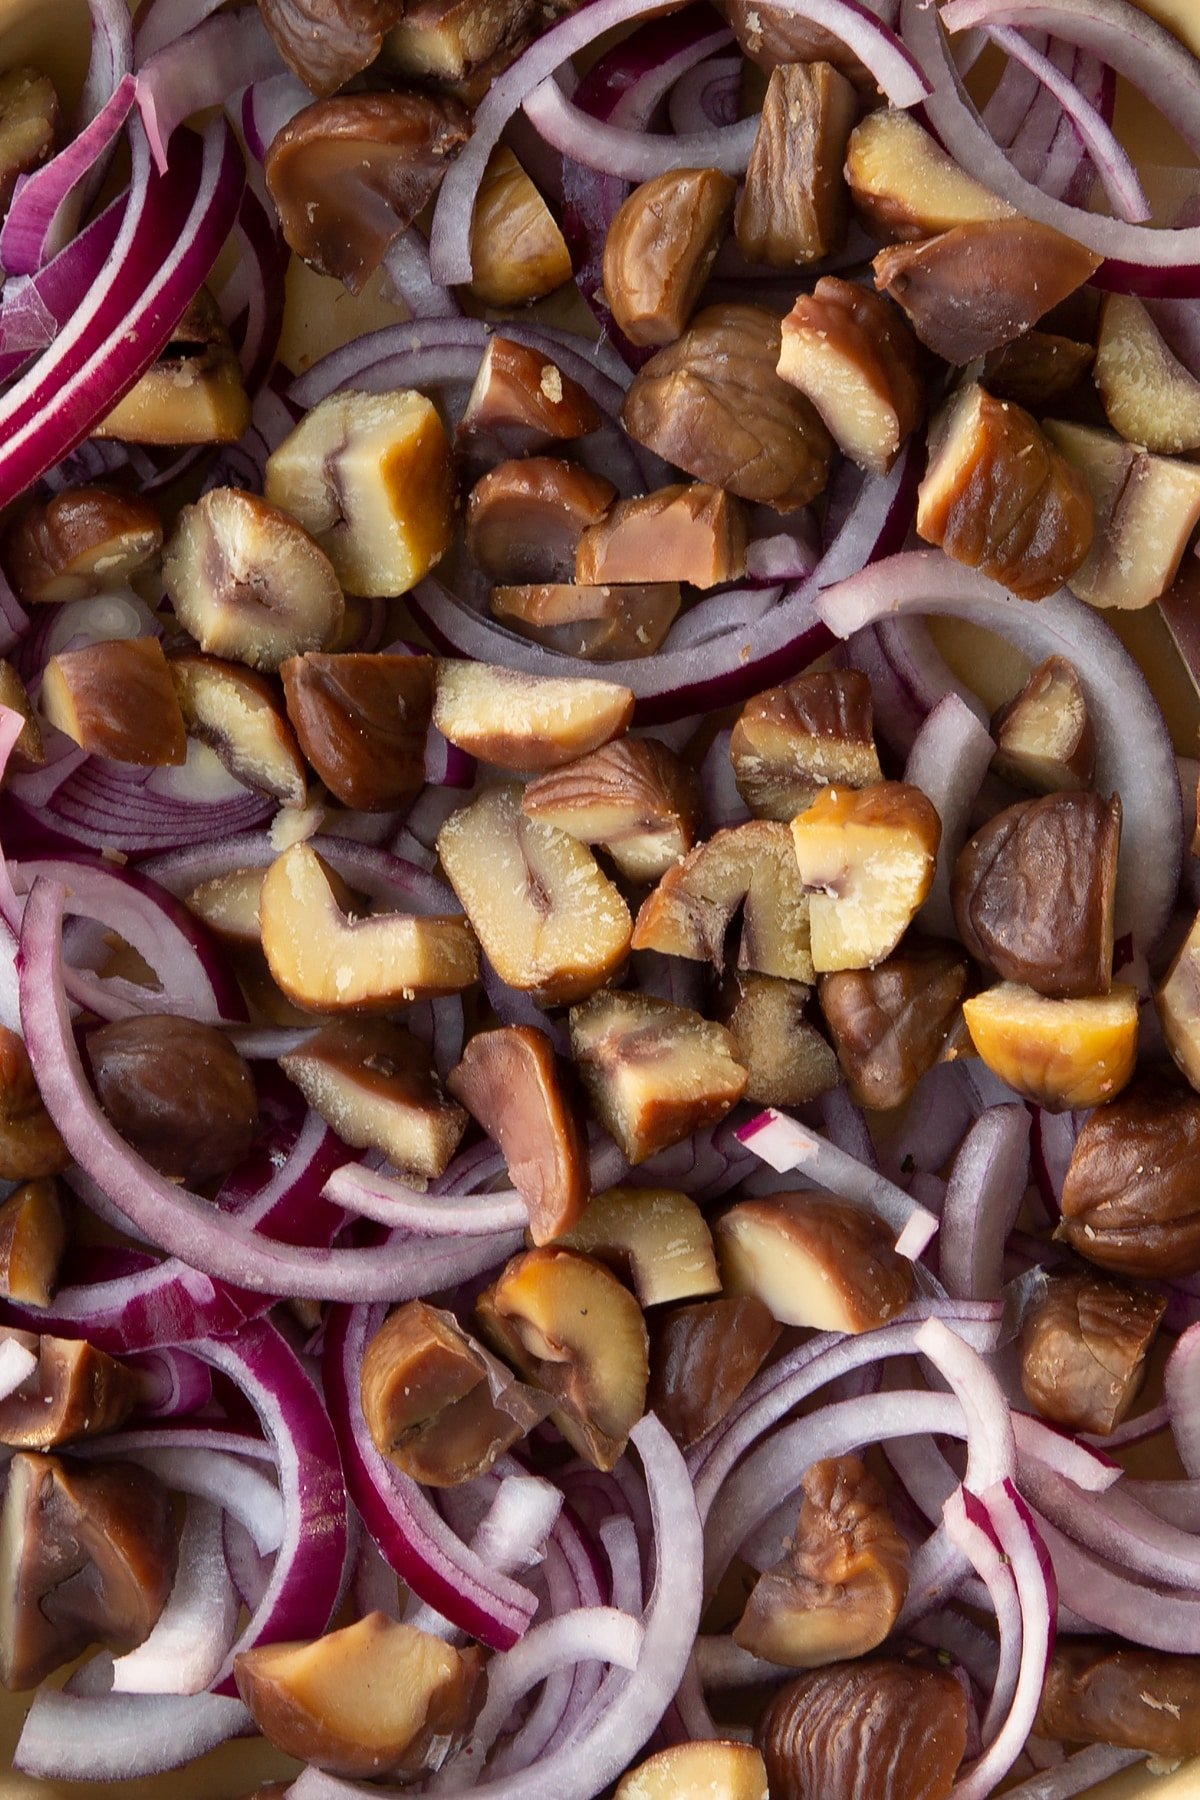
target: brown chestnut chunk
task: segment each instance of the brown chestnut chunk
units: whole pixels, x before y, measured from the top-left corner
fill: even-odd
[[[260,12],[284,61],[315,94],[329,94],[368,66],[379,54],[384,34],[404,10],[404,0],[258,0]]]
[[[89,753],[144,767],[181,765],[186,759],[186,737],[183,719],[170,670],[157,637],[97,641],[50,657],[43,676],[40,703],[44,718]]]
[[[490,580],[504,585],[569,582],[575,577],[577,547],[584,532],[604,518],[617,494],[610,481],[564,459],[533,456],[520,460],[509,460],[488,471],[473,487],[467,503],[465,522],[467,554]]]
[[[1095,380],[1109,421],[1124,439],[1150,452],[1169,454],[1200,449],[1200,382],[1169,348],[1143,303],[1132,294],[1107,294],[1102,304],[1095,362]]]
[[[200,654],[182,654],[170,659],[170,668],[188,736],[207,745],[236,780],[289,806],[303,807],[307,791],[306,769],[296,738],[280,706],[276,689],[256,672],[221,659]]]
[[[801,295],[783,322],[779,374],[812,402],[840,449],[856,463],[874,474],[885,474],[924,413],[924,385],[920,375],[918,345],[898,310],[871,290],[833,276],[821,277],[811,295]]]
[[[1089,786],[1095,770],[1096,742],[1082,685],[1071,663],[1053,655],[1033,670],[1024,688],[993,717],[991,730],[998,749],[992,763],[997,773],[1023,787],[1044,793]]]
[[[620,684],[601,680],[531,675],[497,666],[460,659],[441,659],[438,664],[432,721],[447,739],[481,760],[523,773],[539,773],[568,763],[623,733],[633,718],[633,692]]]
[[[882,1658],[808,1673],[776,1694],[759,1721],[755,1736],[767,1767],[772,1800],[916,1800],[948,1800],[967,1743],[968,1709],[964,1689],[953,1673]]]
[[[952,559],[977,568],[1025,600],[1039,600],[1070,580],[1087,556],[1094,534],[1094,509],[1087,483],[1026,411],[1009,403],[995,400],[978,384],[964,387],[930,426],[930,460],[918,494],[917,531],[926,541],[940,545]]]
[[[462,1108],[447,1099],[436,1076],[428,1049],[407,1030],[382,1019],[348,1019],[329,1024],[278,1060],[281,1070],[296,1084],[314,1110],[351,1146],[382,1151],[395,1166],[426,1178],[441,1176],[454,1154],[467,1122]]]
[[[653,1319],[650,1329],[651,1365],[649,1404],[681,1446],[688,1449],[728,1414],[773,1349],[782,1330],[764,1303],[754,1295],[723,1296],[676,1308]]]
[[[1061,335],[1035,329],[989,353],[979,373],[982,383],[995,398],[1010,401],[1035,413],[1044,412],[1066,397],[1091,367],[1094,354],[1092,346]]]
[[[159,553],[164,536],[158,513],[147,500],[99,486],[64,489],[44,503],[28,506],[13,523],[4,537],[3,556],[5,570],[20,599],[27,603],[64,602],[82,598],[108,586],[120,587]]]
[[[1165,1297],[1087,1273],[1053,1277],[1023,1316],[1021,1335],[1021,1384],[1027,1399],[1048,1419],[1073,1431],[1107,1435],[1125,1418],[1142,1386],[1147,1354],[1165,1309]]]
[[[1127,610],[1142,608],[1168,593],[1200,515],[1200,470],[1183,460],[1152,455],[1125,443],[1112,433],[1072,423],[1047,420],[1045,429],[1055,446],[1082,473],[1092,497],[1097,530],[1090,553],[1071,578],[1071,590],[1092,606]]]
[[[812,962],[818,972],[875,966],[893,951],[930,890],[941,836],[940,818],[922,791],[906,783],[883,782],[858,790],[828,787],[819,791],[808,808],[793,819],[790,831],[803,885],[809,891]]]
[[[719,1218],[715,1228],[727,1292],[757,1295],[781,1324],[855,1333],[880,1327],[907,1305],[913,1290],[913,1264],[895,1251],[894,1236],[874,1212],[845,1200],[810,1191],[798,1191],[738,1202]]]
[[[579,541],[574,575],[578,582],[685,582],[702,589],[740,578],[745,572],[746,518],[740,502],[720,489],[700,482],[670,486],[636,498],[618,501],[603,522],[587,528]]]
[[[684,332],[710,271],[733,208],[736,183],[732,177],[714,169],[678,169],[663,173],[635,187],[616,213],[605,240],[603,267],[604,297],[617,325],[632,344],[658,347],[672,342]]]
[[[963,365],[1018,337],[1093,275],[1103,259],[1050,227],[1018,216],[960,225],[917,244],[896,246],[883,250],[874,258],[875,285],[902,306],[922,343],[951,364]]]
[[[22,767],[31,768],[43,766],[46,759],[42,729],[24,682],[11,662],[0,658],[0,705],[19,714],[23,720],[6,773],[15,772]]]
[[[400,808],[424,783],[424,750],[432,713],[435,664],[433,657],[379,652],[334,654],[313,651],[285,660],[280,669],[288,715],[306,757],[329,791],[346,806],[363,811],[388,811]]]
[[[49,1455],[20,1452],[11,1458],[0,1520],[5,1567],[0,1589],[0,1681],[9,1691],[29,1689],[95,1642],[118,1652],[133,1649],[148,1637],[172,1589],[178,1550],[169,1493],[149,1470],[118,1461],[74,1463]]]
[[[710,1232],[696,1203],[683,1193],[661,1188],[615,1187],[593,1196],[579,1220],[557,1240],[563,1247],[581,1251],[614,1268],[630,1284],[643,1308],[719,1291],[720,1285]]]
[[[1047,1671],[1035,1730],[1039,1736],[1073,1744],[1102,1743],[1140,1750],[1170,1762],[1200,1753],[1200,1657],[1174,1654],[1104,1638],[1060,1639]]]
[[[492,152],[477,191],[471,234],[472,277],[468,291],[485,305],[500,308],[515,307],[543,297],[572,278],[571,257],[561,231],[538,189],[507,145],[498,145]]]
[[[159,1172],[192,1184],[226,1174],[249,1152],[258,1123],[258,1099],[249,1066],[217,1028],[179,1016],[147,1014],[105,1024],[88,1035],[87,1051],[98,1099],[121,1136]]]
[[[277,134],[267,152],[263,170],[287,243],[293,251],[321,273],[340,280],[357,295],[380,264],[389,247],[433,197],[451,160],[470,132],[465,110],[455,100],[411,91],[344,95],[314,102],[297,113]]]
[[[476,1645],[460,1649],[415,1627],[375,1612],[313,1641],[261,1644],[235,1658],[233,1675],[240,1695],[262,1733],[281,1751],[337,1775],[366,1778],[383,1775],[413,1775],[440,1766],[467,1731],[480,1705],[484,1654]]]
[[[826,786],[861,788],[881,781],[882,775],[873,734],[872,696],[868,678],[858,670],[829,670],[800,675],[782,686],[763,691],[745,704],[730,734],[730,754],[738,791],[755,816],[789,822]]]
[[[842,1077],[833,1049],[806,1015],[811,988],[799,982],[740,970],[729,977],[722,994],[720,1017],[735,1038],[738,1058],[749,1074],[745,1098],[763,1105],[786,1107],[803,1105],[836,1087]]]
[[[92,430],[92,437],[161,446],[203,445],[236,443],[251,426],[251,403],[245,387],[239,358],[212,294],[201,287],[155,362]]]
[[[462,418],[455,431],[455,450],[486,460],[520,458],[599,430],[603,417],[588,393],[542,353],[497,333],[488,341]]]
[[[857,60],[838,36],[799,13],[785,0],[782,5],[776,0],[721,0],[720,8],[748,60],[768,73],[781,64],[807,64],[822,58],[844,69],[856,79],[870,79]]]
[[[562,1234],[577,1222],[587,1203],[590,1186],[586,1144],[579,1116],[563,1085],[550,1038],[532,1027],[506,1027],[474,1034],[446,1084],[494,1141],[504,1156],[511,1181],[528,1205],[532,1240],[539,1245]]]
[[[31,1450],[43,1450],[118,1429],[133,1412],[141,1396],[141,1380],[137,1374],[87,1342],[0,1328],[0,1341],[14,1339],[37,1358],[37,1369],[20,1387],[0,1401],[0,1444]]]
[[[1173,1059],[1193,1088],[1200,1091],[1200,922],[1194,921],[1154,996],[1163,1037]]]
[[[980,183],[966,174],[911,112],[885,107],[868,112],[855,128],[848,142],[845,172],[855,207],[869,229],[887,241],[925,240],[959,226],[1013,217],[1013,209]]]
[[[1008,807],[966,843],[956,862],[952,880],[952,899],[958,931],[969,953],[1007,980],[1022,983],[1049,997],[1079,998],[1108,991],[1112,978],[1114,896],[1122,813],[1117,795],[1106,801],[1091,790],[1056,793]]]
[[[545,1414],[515,1382],[495,1378],[508,1375],[463,1332],[452,1313],[412,1300],[397,1308],[368,1341],[361,1368],[361,1402],[366,1423],[377,1449],[408,1476],[429,1486],[454,1486],[484,1473]]]
[[[803,61],[776,67],[771,73],[734,220],[738,245],[749,261],[783,269],[824,259],[840,247],[846,229],[847,193],[842,167],[857,108],[857,95],[851,83],[829,63]]]
[[[1080,1131],[1065,1177],[1061,1199],[1063,1217],[1057,1233],[1086,1260],[1125,1275],[1164,1278],[1200,1270],[1200,1203],[1193,1175],[1200,1149],[1200,1099],[1192,1092],[1147,1076],[1111,1103],[1099,1106]]]
[[[781,338],[779,318],[762,307],[734,303],[705,308],[679,340],[658,352],[635,376],[622,407],[622,420],[631,437],[687,473],[753,502],[764,503],[784,512],[804,506],[826,487],[833,445],[812,404],[777,375]]]
[[[853,1659],[875,1649],[891,1632],[908,1591],[908,1545],[893,1521],[883,1489],[857,1456],[847,1455],[814,1463],[804,1474],[797,1527],[782,1559],[759,1577],[733,1634],[735,1642],[755,1655],[790,1668],[810,1668]]]
[[[586,844],[600,844],[625,876],[638,883],[659,879],[693,847],[702,814],[699,784],[692,770],[666,746],[653,738],[619,738],[558,770],[550,771],[525,786],[521,807],[528,817],[539,819]]]
[[[847,970],[821,975],[818,985],[820,1003],[851,1098],[862,1107],[884,1110],[904,1105],[925,1073],[938,1061],[961,1015],[961,1003],[968,987],[967,959],[951,944],[910,940],[870,970]]]
[[[57,1184],[51,1177],[45,1176],[23,1182],[0,1204],[0,1296],[26,1306],[46,1307],[51,1299],[68,1242],[68,1225]]]
[[[506,68],[535,33],[549,25],[561,13],[571,10],[578,0],[407,0],[400,18],[391,26],[383,48],[383,67],[391,73],[443,90],[458,93],[472,106],[481,98],[495,74]]]
[[[492,592],[489,605],[494,616],[522,636],[558,652],[596,662],[623,661],[652,655],[663,643],[680,610],[681,598],[678,582],[627,585],[562,583],[496,587]]]
[[[750,1744],[704,1739],[675,1744],[656,1753],[627,1773],[615,1789],[614,1800],[678,1800],[682,1796],[710,1794],[725,1800],[768,1800],[766,1769],[761,1756]]]
[[[63,1172],[73,1161],[45,1107],[21,1036],[0,1025],[0,1179],[22,1182]]]

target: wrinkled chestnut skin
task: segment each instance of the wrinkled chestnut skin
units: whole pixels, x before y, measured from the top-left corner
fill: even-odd
[[[571,582],[575,579],[576,553],[582,531],[604,519],[616,497],[616,488],[606,478],[560,458],[532,456],[499,464],[477,482],[468,499],[465,518],[466,549],[473,561],[492,581],[503,585]]]
[[[710,271],[732,211],[736,184],[732,177],[712,169],[681,169],[665,173],[637,186],[617,211],[606,237],[603,264],[604,297],[618,325],[630,341],[639,346],[664,345],[676,340],[686,327]]]
[[[260,14],[284,61],[315,94],[327,96],[372,62],[379,54],[385,32],[399,19],[404,10],[404,0],[258,0]]]
[[[658,352],[635,377],[622,406],[622,421],[632,437],[684,471],[751,501],[765,503],[784,513],[805,505],[826,487],[834,445],[811,403],[776,375],[781,343],[780,319],[763,308],[736,303],[705,308],[678,342]]]
[[[432,711],[435,664],[429,655],[309,652],[286,660],[280,668],[288,714],[301,748],[314,770],[338,801],[356,810],[394,810],[411,797],[424,782],[424,749]]]
[[[824,785],[865,787],[882,779],[873,730],[873,702],[869,680],[859,670],[810,671],[779,687],[765,690],[747,701],[734,725],[728,747],[739,793],[753,815],[787,823],[808,805]]]
[[[1052,408],[1073,389],[1091,366],[1094,356],[1093,346],[1065,336],[1031,329],[1015,341],[992,352],[985,358],[980,374],[983,383],[996,398],[1010,401],[1036,414]]]
[[[766,1762],[772,1800],[886,1800],[947,1800],[965,1749],[968,1721],[965,1694],[954,1674],[882,1659],[835,1666],[805,1675],[777,1693],[759,1721],[754,1738]]]
[[[746,260],[781,269],[818,261],[838,250],[845,238],[849,193],[843,173],[847,145],[858,105],[853,85],[827,62],[789,64],[775,69],[771,74],[735,215],[735,235]]]
[[[1117,1099],[1097,1108],[1082,1127],[1065,1177],[1061,1199],[1063,1217],[1056,1234],[1090,1262],[1126,1275],[1165,1278],[1200,1271],[1200,1195],[1195,1172],[1200,1160],[1200,1096],[1152,1076],[1130,1085]]]
[[[1150,1752],[1166,1761],[1200,1754],[1200,1657],[1181,1655],[1126,1644],[1115,1638],[1060,1639],[1047,1672],[1035,1732],[1042,1737],[1074,1744],[1102,1743]]]
[[[754,1295],[715,1298],[656,1314],[650,1320],[650,1380],[648,1404],[683,1449],[696,1442],[727,1415],[772,1350],[782,1331],[765,1304]]]
[[[873,968],[824,974],[818,980],[818,997],[850,1095],[859,1106],[884,1110],[905,1104],[919,1081],[938,1059],[955,1024],[968,983],[968,960],[954,947],[944,943],[910,941]]]
[[[221,1032],[212,1026],[169,1015],[144,1015],[103,1025],[89,1035],[86,1046],[98,1099],[120,1135],[160,1173],[192,1183],[224,1175],[248,1154],[257,1128],[259,1105],[250,1068]]]
[[[470,133],[465,110],[453,99],[414,92],[354,94],[318,101],[305,108],[279,131],[268,150],[263,170],[288,246],[319,272],[339,279],[356,295],[379,266],[390,244],[435,195],[450,162]]]
[[[1120,837],[1121,801],[1084,790],[1060,792],[1008,807],[966,843],[956,862],[950,887],[955,920],[967,952],[1002,976],[1053,998],[1081,998],[1110,990],[1112,974],[1113,900]]]
[[[1021,1333],[1021,1385],[1026,1396],[1043,1417],[1074,1431],[1106,1435],[1126,1416],[1142,1385],[1145,1359],[1166,1307],[1165,1297],[1086,1273],[1049,1278],[1046,1290],[1025,1312]]]
[[[718,10],[724,14],[743,52],[752,63],[769,72],[780,65],[809,63],[822,59],[842,68],[857,81],[873,86],[873,82],[856,58],[838,37],[790,10],[772,4],[770,0],[717,0]]]

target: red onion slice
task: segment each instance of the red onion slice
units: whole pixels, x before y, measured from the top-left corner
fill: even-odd
[[[221,1509],[212,1503],[194,1500],[188,1506],[181,1536],[177,1577],[165,1607],[149,1636],[134,1650],[116,1659],[113,1666],[113,1692],[197,1694],[207,1689],[219,1673],[234,1642],[237,1628],[238,1600],[225,1566]]]
[[[72,142],[34,173],[20,181],[0,231],[0,262],[9,278],[35,274],[73,238],[85,197],[84,180],[109,156],[135,101],[138,86],[132,74],[125,74],[99,113]]]
[[[14,1767],[30,1777],[62,1781],[107,1781],[125,1783],[175,1770],[251,1727],[250,1715],[240,1701],[211,1695],[137,1694],[78,1696],[42,1685],[32,1699],[14,1756]]]
[[[138,106],[156,164],[161,172],[168,168],[167,145],[175,130],[197,112],[221,103],[232,90],[283,73],[279,53],[257,10],[246,9],[206,20],[140,64],[137,85]]]
[[[993,740],[972,709],[955,694],[949,694],[934,707],[916,735],[904,772],[904,780],[922,790],[937,809],[942,828],[933,884],[919,915],[922,925],[936,935],[951,937],[957,935],[949,893],[953,866],[967,836],[971,811],[995,753]]]
[[[1028,1186],[1030,1118],[1024,1106],[989,1107],[972,1126],[955,1157],[942,1210],[938,1273],[948,1292],[961,1298],[992,1299],[1001,1297],[1004,1284],[1004,1251]]]
[[[523,109],[545,142],[587,168],[630,182],[640,182],[679,168],[714,168],[735,176],[744,173],[757,131],[758,120],[754,117],[690,134],[654,136],[638,130],[628,130],[597,120],[575,107],[552,78],[541,82],[523,101]]]
[[[1175,1446],[1180,1460],[1190,1477],[1200,1479],[1200,1323],[1184,1331],[1175,1344],[1164,1371],[1164,1389]]]

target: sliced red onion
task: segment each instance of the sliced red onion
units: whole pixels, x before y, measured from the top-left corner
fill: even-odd
[[[1200,1589],[1200,1545],[1194,1532],[1165,1522],[1128,1493],[1122,1482],[1100,1497],[1080,1493],[1072,1482],[1032,1461],[1022,1468],[1021,1485],[1029,1501],[1042,1515],[1074,1541],[1128,1573],[1183,1588]]]
[[[948,1291],[959,1298],[999,1299],[1004,1287],[1004,1249],[1028,1187],[1030,1116],[1022,1105],[988,1108],[971,1128],[955,1158],[941,1214],[938,1273]]]
[[[12,278],[6,282],[0,300],[0,379],[8,380],[27,362],[29,353],[49,346],[77,308],[80,292],[86,292],[105,266],[117,240],[127,209],[127,196],[119,196],[34,276]]]
[[[290,73],[276,73],[252,82],[243,91],[240,112],[240,121],[248,150],[257,161],[263,163],[275,137],[303,108],[312,103],[313,95],[298,78]]]
[[[0,263],[8,276],[34,276],[69,242],[75,231],[85,194],[82,185],[89,174],[108,157],[133,106],[138,86],[132,74],[125,74],[95,118],[67,146],[35,172],[20,181],[0,230]]]
[[[1143,1576],[1129,1576],[1081,1545],[1043,1518],[1038,1527],[1052,1557],[1062,1605],[1092,1628],[1110,1632],[1145,1646],[1185,1654],[1200,1654],[1200,1597],[1194,1589],[1178,1590]]]
[[[1131,932],[1136,946],[1151,949],[1168,923],[1177,889],[1182,856],[1182,824],[1173,748],[1161,713],[1136,663],[1100,616],[1064,590],[1037,604],[1022,603],[985,577],[929,550],[894,556],[822,593],[816,603],[817,613],[841,638],[895,612],[933,613],[961,617],[1009,639],[1035,663],[1054,653],[1068,657],[1080,675],[1098,742],[1097,785],[1103,792],[1118,791],[1123,805],[1122,852],[1117,880],[1116,929],[1118,936]]]
[[[259,1553],[266,1556],[279,1549],[284,1537],[284,1509],[278,1487],[250,1461],[209,1446],[190,1448],[156,1442],[139,1449],[129,1442],[133,1435],[128,1433],[122,1455],[155,1473],[166,1485],[229,1512],[250,1535]],[[81,1455],[111,1454],[106,1443],[89,1443],[81,1448]]]
[[[933,884],[919,915],[922,924],[934,934],[946,937],[957,935],[949,891],[954,864],[968,834],[971,811],[995,752],[994,741],[973,712],[956,694],[949,694],[934,707],[915,738],[904,772],[904,780],[924,792],[939,814],[942,830]]]
[[[669,113],[672,130],[681,135],[698,132],[714,126],[727,126],[735,121],[739,112],[744,64],[739,54],[707,59],[686,72],[673,84],[669,98]]]
[[[278,51],[257,10],[244,9],[208,19],[140,64],[137,82],[137,104],[157,167],[162,171],[168,167],[167,145],[175,130],[197,112],[221,103],[235,88],[268,79],[283,72]]]
[[[178,1573],[165,1607],[149,1636],[139,1647],[114,1661],[113,1692],[193,1695],[205,1691],[219,1674],[237,1633],[238,1600],[225,1566],[221,1510],[216,1504],[194,1499],[189,1504],[180,1540]]]
[[[679,168],[714,168],[735,176],[744,173],[757,132],[758,120],[754,116],[725,126],[711,126],[695,134],[654,136],[635,130],[625,130],[597,120],[574,107],[553,78],[542,81],[522,102],[524,111],[546,143],[584,166],[629,182],[640,182]]]
[[[158,51],[185,34],[190,32],[221,8],[225,0],[146,0],[138,9],[134,42],[137,63],[139,68]]]
[[[48,1308],[40,1309],[3,1308],[7,1319],[27,1329],[48,1330],[70,1338],[85,1337],[97,1347],[113,1353],[134,1352],[208,1335],[225,1335],[236,1329],[261,1300],[240,1294],[174,1259],[160,1260],[134,1252],[112,1253],[94,1249],[87,1254],[89,1280],[61,1286]],[[119,1271],[109,1272],[115,1256]]]
[[[1164,1389],[1176,1451],[1188,1475],[1194,1479],[1200,1478],[1200,1325],[1193,1325],[1180,1336],[1169,1357],[1164,1374]]]
[[[142,1378],[142,1392],[138,1408],[138,1417],[164,1419],[190,1415],[207,1406],[212,1398],[212,1373],[201,1360],[190,1353],[176,1348],[160,1348],[128,1359]]]
[[[737,1138],[778,1172],[800,1171],[815,1184],[843,1198],[874,1210],[899,1233],[896,1246],[901,1255],[918,1258],[938,1229],[938,1219],[891,1182],[779,1110],[770,1107],[737,1130]]]
[[[1068,1756],[1065,1761],[1051,1768],[1043,1770],[1005,1789],[1005,1800],[1073,1800],[1074,1796],[1087,1792],[1110,1776],[1141,1760],[1143,1753],[1102,1745],[1091,1745]]]
[[[1023,1484],[1027,1468],[1035,1461],[1084,1493],[1105,1493],[1124,1478],[1122,1466],[1109,1455],[1105,1446],[1110,1440],[1092,1443],[1063,1431],[1032,1414],[1013,1410],[1012,1421],[1018,1452],[1018,1466]]]
[[[355,1164],[347,1164],[332,1174],[324,1189],[327,1196],[351,1213],[423,1236],[475,1237],[524,1231],[528,1225],[528,1205],[515,1190],[457,1198],[436,1196],[412,1188],[398,1180]]]
[[[395,299],[403,305],[413,319],[458,317],[461,312],[452,292],[434,282],[430,273],[428,247],[424,239],[414,226],[393,238],[383,258],[383,267]]]
[[[133,66],[133,37],[130,11],[122,0],[88,0],[91,23],[91,42],[88,68],[76,123],[77,130],[82,132],[101,111]]]
[[[13,1760],[16,1768],[30,1777],[60,1781],[105,1781],[125,1783],[177,1769],[251,1727],[250,1715],[239,1700],[210,1695],[135,1694],[88,1696],[71,1695],[43,1685],[32,1698]]]

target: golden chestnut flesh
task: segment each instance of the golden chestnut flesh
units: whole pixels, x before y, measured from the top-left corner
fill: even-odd
[[[1137,989],[1116,981],[1107,993],[1074,998],[1050,998],[1021,983],[1004,981],[963,1001],[963,1014],[974,1050],[994,1073],[1027,1100],[1054,1112],[1100,1106],[1120,1093],[1135,1072],[1138,1046],[1139,1019]]]
[[[468,1121],[462,1109],[446,1096],[434,1070],[430,1050],[408,1031],[386,1019],[360,1018],[333,1021],[278,1059],[281,1070],[298,1088],[315,1111],[331,1125],[345,1144],[382,1152],[394,1166],[429,1180],[441,1175],[453,1157]]]
[[[568,582],[494,587],[490,599],[491,614],[513,631],[556,652],[599,663],[651,656],[661,647],[680,610],[681,598],[678,582],[613,585]]]
[[[0,1342],[13,1339],[36,1357],[37,1367],[20,1387],[0,1400],[0,1444],[31,1450],[42,1450],[120,1429],[142,1398],[142,1378],[132,1369],[84,1341],[0,1328]]]
[[[1096,754],[1095,736],[1079,674],[1063,657],[1051,656],[1033,670],[1021,691],[994,715],[991,728],[997,748],[992,764],[997,773],[1023,787],[1042,792],[1088,787],[1094,774]]]
[[[31,1307],[46,1307],[51,1299],[68,1242],[68,1222],[57,1184],[49,1175],[22,1182],[0,1204],[0,1297]]]
[[[0,1026],[0,1179],[22,1182],[62,1173],[73,1161],[44,1105],[22,1038],[9,1028]]]
[[[739,969],[727,978],[720,997],[720,1017],[734,1038],[738,1059],[748,1071],[746,1099],[764,1105],[787,1107],[803,1105],[838,1086],[842,1077],[833,1048],[807,1015],[811,988],[799,982]]]
[[[741,577],[745,571],[746,520],[744,508],[734,497],[704,482],[672,485],[632,499],[617,501],[603,522],[590,526],[580,537],[575,564],[575,579],[580,582],[685,582],[703,590]]]
[[[810,399],[841,451],[873,474],[885,474],[924,413],[925,399],[918,346],[901,313],[880,295],[837,277],[821,277],[811,295],[801,295],[783,322],[778,374]]]
[[[853,1333],[871,1330],[885,1323],[906,1307],[914,1289],[913,1264],[895,1250],[894,1236],[872,1210],[838,1198],[807,1190],[739,1201],[717,1220],[715,1230],[726,1292],[757,1295],[781,1324]]]
[[[851,669],[808,672],[781,686],[765,690],[745,703],[730,736],[730,754],[738,791],[752,814],[787,823],[808,806],[821,788],[829,786],[861,788],[881,781],[882,775],[873,734],[872,696],[869,681],[860,671]]]

